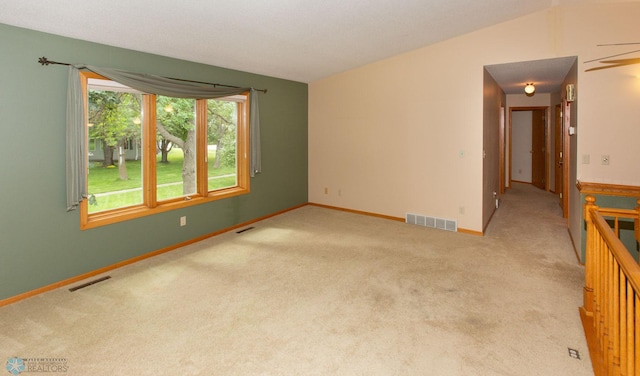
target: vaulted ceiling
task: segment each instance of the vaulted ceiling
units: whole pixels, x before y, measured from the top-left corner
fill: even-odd
[[[3,0],[0,9],[0,23],[12,25],[84,40],[249,72],[308,83],[344,71],[502,22],[556,5],[590,1],[584,0],[327,0],[320,1],[278,0],[221,1],[217,0],[116,0],[93,2],[82,0]]]

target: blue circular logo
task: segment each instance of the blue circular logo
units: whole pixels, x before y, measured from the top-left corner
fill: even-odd
[[[26,369],[25,368],[25,367],[23,359],[15,357],[8,359],[6,366],[7,371],[14,375],[15,376],[19,374]]]

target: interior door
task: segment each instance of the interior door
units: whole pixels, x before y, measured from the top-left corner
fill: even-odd
[[[545,180],[545,139],[546,141],[545,132],[545,109],[532,110],[532,147],[531,151],[532,157],[532,184],[541,189],[546,189]]]
[[[555,192],[559,198],[560,207],[563,207],[563,202],[562,197],[564,177],[563,160],[563,137],[564,133],[563,130],[561,106],[556,104],[555,109],[555,148],[555,162],[554,166],[555,180]]]

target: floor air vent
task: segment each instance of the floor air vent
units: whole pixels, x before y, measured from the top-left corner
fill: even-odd
[[[457,232],[457,220],[444,219],[435,217],[431,217],[422,215],[407,213],[405,221],[406,223],[426,227],[444,230],[448,231]]]
[[[108,276],[105,276],[100,278],[99,278],[83,284],[70,288],[69,289],[70,292],[73,292],[92,285],[109,279],[112,277]]]

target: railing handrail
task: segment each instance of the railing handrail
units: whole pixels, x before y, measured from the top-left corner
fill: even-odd
[[[640,217],[640,199],[635,209],[600,208],[595,204],[596,198],[590,195],[586,195],[583,216],[587,226],[585,270],[585,285],[583,291],[583,306],[579,309],[588,344],[594,372],[597,376],[606,375],[640,375],[640,360],[638,356],[640,349],[640,337],[638,323],[640,316],[640,266],[619,238],[619,218],[633,218],[637,240]],[[614,229],[612,229],[605,217],[614,217]]]
[[[623,270],[634,290],[640,292],[640,266],[631,255],[625,246],[613,231],[600,212],[605,212],[610,213],[612,209],[603,209],[595,207],[589,210],[590,215],[593,222],[596,227],[609,247],[611,252],[622,270]],[[637,218],[638,214],[638,210],[629,210],[635,213],[633,218]],[[623,209],[615,209],[619,210]]]
[[[589,207],[593,207],[597,208],[598,212],[604,217],[613,217],[614,221],[614,232],[617,237],[619,237],[620,225],[620,219],[630,219],[634,221],[634,228],[635,226],[634,235],[636,240],[640,242],[640,202],[639,205],[636,209],[607,208],[599,208],[596,206],[586,206]],[[585,213],[586,216],[590,214]]]
[[[604,217],[616,217],[623,218],[634,219],[638,217],[638,211],[635,209],[630,209],[610,208],[598,208],[598,212]]]

